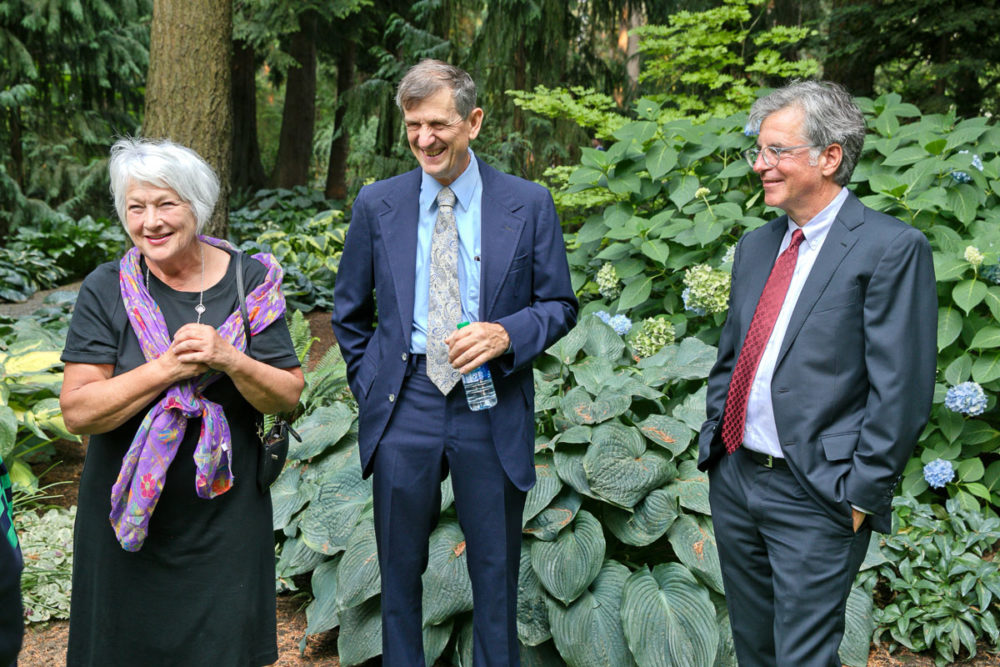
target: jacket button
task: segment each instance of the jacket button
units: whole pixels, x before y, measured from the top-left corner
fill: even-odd
[[[388,396],[388,401],[390,402],[394,402],[395,396],[392,392]]]
[[[407,361],[408,355],[407,357],[407,353],[403,352],[401,356],[403,362]]]

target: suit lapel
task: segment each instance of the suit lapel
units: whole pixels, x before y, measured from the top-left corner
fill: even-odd
[[[405,345],[408,350],[412,329],[414,302],[414,280],[416,261],[417,235],[419,210],[420,170],[416,169],[404,175],[401,187],[383,199],[384,207],[379,213],[379,225],[389,263],[389,267],[375,267],[376,271],[387,270],[392,276]]]
[[[816,302],[822,294],[836,270],[858,239],[854,229],[863,223],[863,209],[858,199],[850,192],[828,233],[821,250],[812,268],[795,305],[778,354],[775,367],[780,364]]]
[[[489,321],[501,288],[515,254],[525,221],[518,213],[524,204],[511,198],[508,190],[503,187],[501,174],[480,160],[479,165],[483,187],[481,209],[481,219],[482,261],[480,281],[480,308],[479,317],[481,321]]]

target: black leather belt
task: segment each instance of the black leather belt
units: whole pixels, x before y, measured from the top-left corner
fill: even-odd
[[[747,449],[745,449],[746,452],[755,463],[768,468],[789,469],[789,465],[784,458],[774,456]]]

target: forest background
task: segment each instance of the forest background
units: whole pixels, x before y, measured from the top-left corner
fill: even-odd
[[[754,141],[744,133],[745,112],[760,90],[799,76],[839,81],[857,96],[870,124],[869,142],[851,186],[867,204],[922,228],[934,245],[939,295],[939,376],[932,419],[904,476],[895,535],[875,541],[849,606],[845,664],[866,664],[870,639],[925,652],[939,665],[994,649],[1000,639],[1000,576],[992,559],[1000,533],[1000,435],[995,396],[1000,386],[1000,133],[994,120],[1000,108],[1000,9],[974,1],[602,0],[188,0],[0,0],[0,297],[13,302],[80,278],[100,262],[117,257],[126,242],[107,195],[107,151],[116,136],[166,136],[196,148],[220,172],[225,192],[209,231],[253,251],[272,251],[285,266],[288,301],[297,311],[327,311],[352,200],[362,184],[415,167],[393,98],[396,81],[420,57],[440,58],[464,67],[477,81],[487,120],[474,148],[487,163],[551,187],[563,221],[575,287],[583,305],[580,325],[536,365],[538,483],[527,504],[518,629],[526,664],[690,664],[734,664],[703,475],[693,469],[694,435],[704,414],[704,384],[726,307],[730,250],[740,234],[776,214],[759,200],[759,186],[739,153]],[[273,490],[280,586],[311,594],[308,635],[339,627],[342,664],[360,664],[378,654],[378,592],[368,484],[356,466],[356,411],[335,352],[309,360],[309,329],[300,315],[291,320],[298,348],[313,370],[297,424],[304,437]],[[34,317],[0,321],[0,449],[20,489],[38,487],[30,464],[50,454],[53,438],[68,438],[58,413],[59,353],[73,296],[56,294]],[[446,507],[432,545],[424,613],[427,657],[468,665],[470,599],[455,512]],[[65,576],[71,545],[59,516],[47,514],[23,528],[42,565],[25,576],[35,618],[64,617],[69,593]]]

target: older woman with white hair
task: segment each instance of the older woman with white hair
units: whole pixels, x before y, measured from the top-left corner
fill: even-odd
[[[60,402],[68,429],[90,437],[80,488],[76,526],[68,665],[172,665],[255,666],[277,660],[274,585],[274,555],[270,495],[256,485],[261,415],[293,409],[303,387],[303,377],[285,321],[280,268],[269,254],[241,257],[229,244],[199,234],[215,205],[220,190],[215,173],[194,151],[170,142],[122,139],[111,148],[111,187],[117,212],[134,245],[121,260],[100,265],[82,284],[62,358],[66,369]]]

